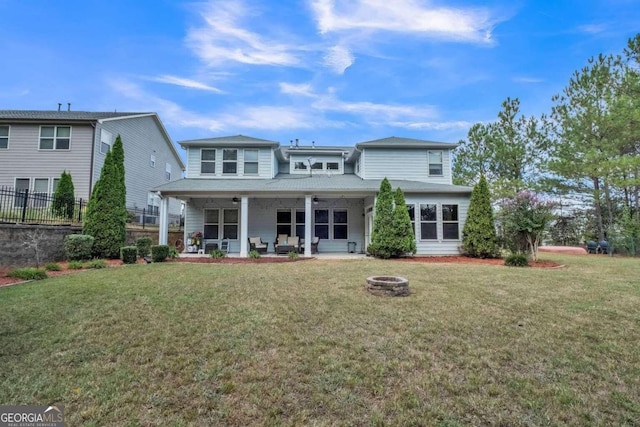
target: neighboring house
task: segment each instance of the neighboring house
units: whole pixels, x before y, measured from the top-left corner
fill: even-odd
[[[71,174],[74,185],[76,198],[88,200],[95,183],[99,178],[106,154],[119,134],[122,139],[125,155],[126,206],[130,209],[146,209],[158,215],[161,197],[149,190],[161,184],[180,179],[185,167],[165,128],[156,113],[56,111],[0,110],[0,186],[13,187],[17,190],[27,190],[31,193],[51,194],[55,192],[61,173],[65,170]],[[174,199],[168,206],[170,213],[180,215],[181,203]]]
[[[269,243],[268,252],[274,251],[273,242],[279,234],[296,235],[308,241],[314,237],[320,237],[319,252],[346,252],[356,246],[356,252],[364,251],[370,242],[376,196],[383,178],[388,177],[394,190],[399,187],[404,191],[411,219],[414,226],[418,254],[429,255],[458,254],[472,188],[452,185],[451,166],[451,151],[458,145],[395,137],[359,143],[354,146],[283,146],[279,143],[240,135],[178,142],[187,150],[186,178],[156,187],[163,197],[175,197],[185,201],[185,238],[195,231],[203,232],[204,243],[217,243],[228,238],[230,251],[247,256],[249,237],[260,237]],[[160,242],[166,242],[167,237],[161,226]],[[310,245],[305,245],[305,256],[310,255]]]

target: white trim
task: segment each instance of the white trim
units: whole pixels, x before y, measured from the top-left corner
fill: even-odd
[[[99,153],[105,155],[111,150],[113,142],[113,134],[102,127],[100,130],[100,140]],[[106,153],[102,151],[102,145],[103,143],[109,146],[109,148]]]
[[[7,134],[6,139],[7,137],[7,147],[5,148],[0,147],[0,150],[8,150],[11,137],[11,125],[9,124],[0,124],[0,127],[6,126],[7,128]],[[5,138],[5,136],[0,136],[0,138]]]
[[[72,147],[71,145],[72,141],[73,127],[72,125],[64,124],[55,124],[53,125],[48,124],[44,125],[40,125],[39,128],[38,147],[38,151],[49,152],[54,152],[59,151],[66,152],[71,151]],[[57,148],[57,138],[58,140],[57,131],[58,127],[69,127],[69,147],[65,149],[61,149]],[[43,127],[54,127],[54,134],[53,138],[43,138],[46,139],[53,139],[53,147],[50,149],[44,148],[46,149],[41,148],[42,132]],[[63,139],[68,139],[66,138],[60,138]]]

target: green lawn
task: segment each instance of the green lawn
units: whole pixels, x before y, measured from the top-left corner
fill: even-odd
[[[563,269],[525,269],[465,264],[425,264],[388,261],[308,261],[291,263],[237,265],[173,263],[129,266],[90,271],[0,289],[0,404],[64,404],[68,425],[390,425],[506,425],[640,425],[640,260],[594,256],[552,256],[567,266]],[[367,275],[401,275],[410,279],[411,297],[389,298],[371,296],[363,290]]]

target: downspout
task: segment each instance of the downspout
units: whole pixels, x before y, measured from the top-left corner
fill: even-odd
[[[89,177],[89,192],[87,200],[91,197],[92,191],[94,168],[94,161],[96,141],[96,122],[92,122],[91,125],[93,129],[93,134],[91,152],[90,166]]]

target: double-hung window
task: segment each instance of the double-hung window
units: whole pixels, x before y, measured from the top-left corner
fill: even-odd
[[[238,149],[223,149],[223,167],[222,174],[237,174],[237,155]]]
[[[0,125],[0,149],[6,149],[8,148],[9,136],[10,126],[8,125]]]
[[[414,234],[415,236],[415,205],[411,204],[407,204],[407,209],[411,223]]]
[[[103,129],[101,129],[100,144],[100,153],[103,154],[107,154],[111,148],[112,146],[112,134],[109,132]]]
[[[295,224],[296,236],[301,237],[299,238],[304,238],[305,234],[305,211],[303,210],[298,209],[295,213]]]
[[[291,209],[278,209],[276,213],[276,235],[286,234],[287,236],[291,236],[292,224],[292,218]]]
[[[30,184],[30,178],[16,178],[15,183],[15,190],[14,207],[21,207],[25,205],[26,200],[24,192],[29,190]]]
[[[204,209],[204,228],[203,239],[219,239],[219,209]]]
[[[34,185],[32,194],[33,198],[33,208],[41,208],[46,207],[47,203],[49,187],[49,178],[34,178]]]
[[[437,204],[420,204],[420,216],[421,236],[421,240],[437,240]]]
[[[229,239],[234,240],[238,239],[239,209],[223,209],[223,239]]]
[[[442,204],[442,216],[443,238],[445,240],[459,240],[459,226],[458,205],[452,204]]]
[[[314,212],[314,231],[315,237],[322,239],[329,239],[329,209],[316,209]]]
[[[216,150],[214,149],[201,149],[201,174],[215,174],[215,170]]]
[[[256,149],[244,149],[244,175],[251,174],[258,174],[258,163],[259,151]]]
[[[71,126],[41,126],[40,131],[40,135],[39,148],[42,150],[69,150],[70,146]]]
[[[165,179],[168,181],[172,180],[171,179],[171,174],[172,170],[171,165],[170,163],[166,163],[165,168]]]
[[[348,214],[346,209],[333,209],[333,239],[339,239],[346,240],[348,237]]]
[[[428,160],[429,176],[443,176],[443,170],[442,151],[428,151]]]

